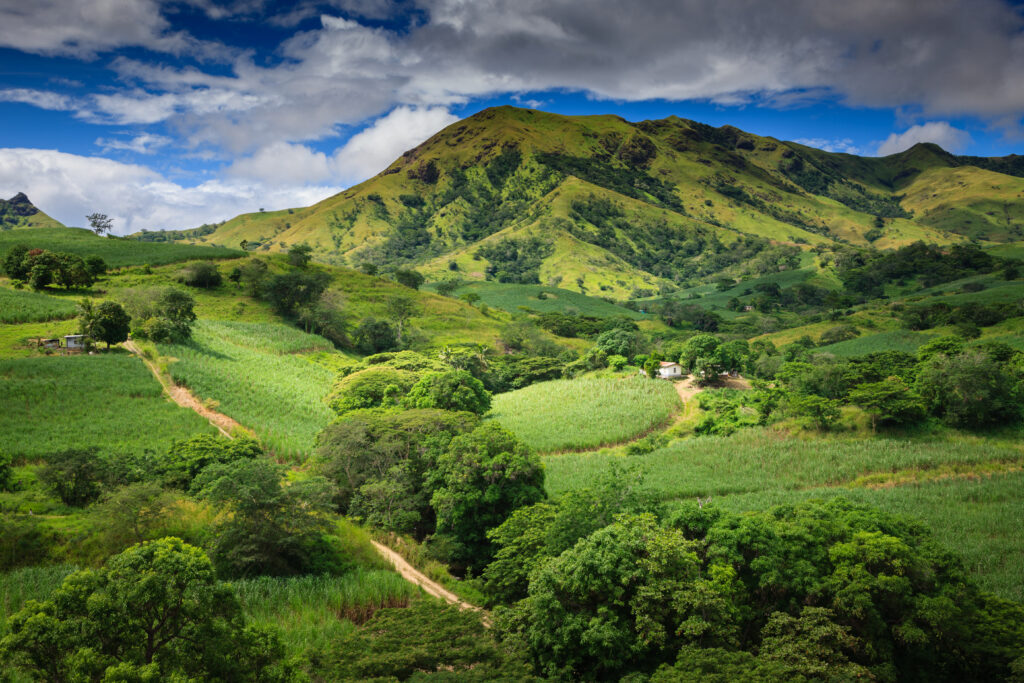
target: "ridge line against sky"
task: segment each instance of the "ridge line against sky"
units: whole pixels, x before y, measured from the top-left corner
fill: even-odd
[[[192,227],[250,211],[308,205],[376,174],[400,154],[454,121],[498,103],[528,106],[565,114],[616,114],[633,121],[675,115],[862,156],[894,153],[926,140],[954,152],[998,157],[1021,150],[1024,134],[1024,19],[1020,2],[996,0],[635,0],[627,5],[609,0],[303,0],[285,3],[268,0],[35,0],[29,3],[0,2],[0,197],[24,191],[40,208],[66,224],[81,225],[87,212],[100,211],[115,217],[115,232]]]

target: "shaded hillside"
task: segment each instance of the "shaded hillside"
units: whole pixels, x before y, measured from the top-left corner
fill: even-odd
[[[169,238],[275,252],[302,241],[314,247],[320,260],[338,264],[415,265],[436,280],[453,270],[468,278],[553,286],[619,298],[739,267],[761,253],[783,245],[802,248],[840,243],[891,248],[919,240],[946,245],[969,238],[1000,242],[1019,240],[1024,224],[1024,184],[1016,158],[982,159],[952,156],[934,145],[918,145],[900,154],[874,159],[837,154],[747,133],[729,126],[717,128],[675,117],[633,124],[615,116],[570,117],[509,106],[480,112],[445,129],[403,155],[377,176],[310,207],[242,215],[222,224],[176,233]]]
[[[19,192],[9,200],[0,200],[0,230],[7,230],[16,228],[65,227],[60,223],[35,207],[24,193]]]

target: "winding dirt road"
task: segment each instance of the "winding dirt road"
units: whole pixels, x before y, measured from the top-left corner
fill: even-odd
[[[168,396],[179,406],[192,410],[206,419],[228,438],[232,438],[237,429],[252,433],[232,418],[204,406],[201,401],[186,388],[177,385],[161,375],[158,365],[144,356],[138,346],[133,341],[126,341],[122,345],[142,360],[161,385]],[[375,549],[405,580],[418,586],[426,593],[464,610],[480,612],[483,625],[489,628],[492,624],[488,613],[476,606],[466,602],[420,572],[396,552],[378,541],[371,541]]]

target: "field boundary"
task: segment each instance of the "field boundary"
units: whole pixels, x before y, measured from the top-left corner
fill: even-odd
[[[133,341],[125,341],[123,346],[141,359],[160,383],[167,395],[179,406],[190,409],[207,419],[227,438],[234,438],[233,433],[237,430],[250,431],[228,416],[205,407],[187,388],[176,385],[170,380],[162,376],[156,363],[144,356],[138,346]],[[491,627],[491,620],[483,609],[463,600],[426,576],[416,569],[395,551],[381,543],[371,540],[376,552],[388,562],[403,579],[417,586],[430,595],[462,609],[480,612],[484,626]]]

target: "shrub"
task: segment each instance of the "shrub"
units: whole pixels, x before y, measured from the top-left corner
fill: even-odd
[[[357,409],[396,405],[419,380],[419,375],[410,371],[379,365],[375,365],[340,379],[332,390],[327,399],[332,409],[339,415]]]
[[[207,261],[201,261],[188,265],[179,275],[177,280],[185,285],[202,288],[214,288],[220,286],[223,280],[220,271],[214,263]]]
[[[39,478],[50,487],[65,505],[80,507],[89,504],[98,498],[101,492],[101,486],[107,474],[105,463],[98,455],[98,449],[94,447],[69,449],[52,454],[47,458],[47,464],[39,471]]]
[[[403,405],[413,408],[434,408],[453,411],[466,411],[481,415],[487,412],[491,406],[491,393],[484,388],[483,383],[464,370],[451,370],[453,371],[428,373],[413,386],[403,400]]]

